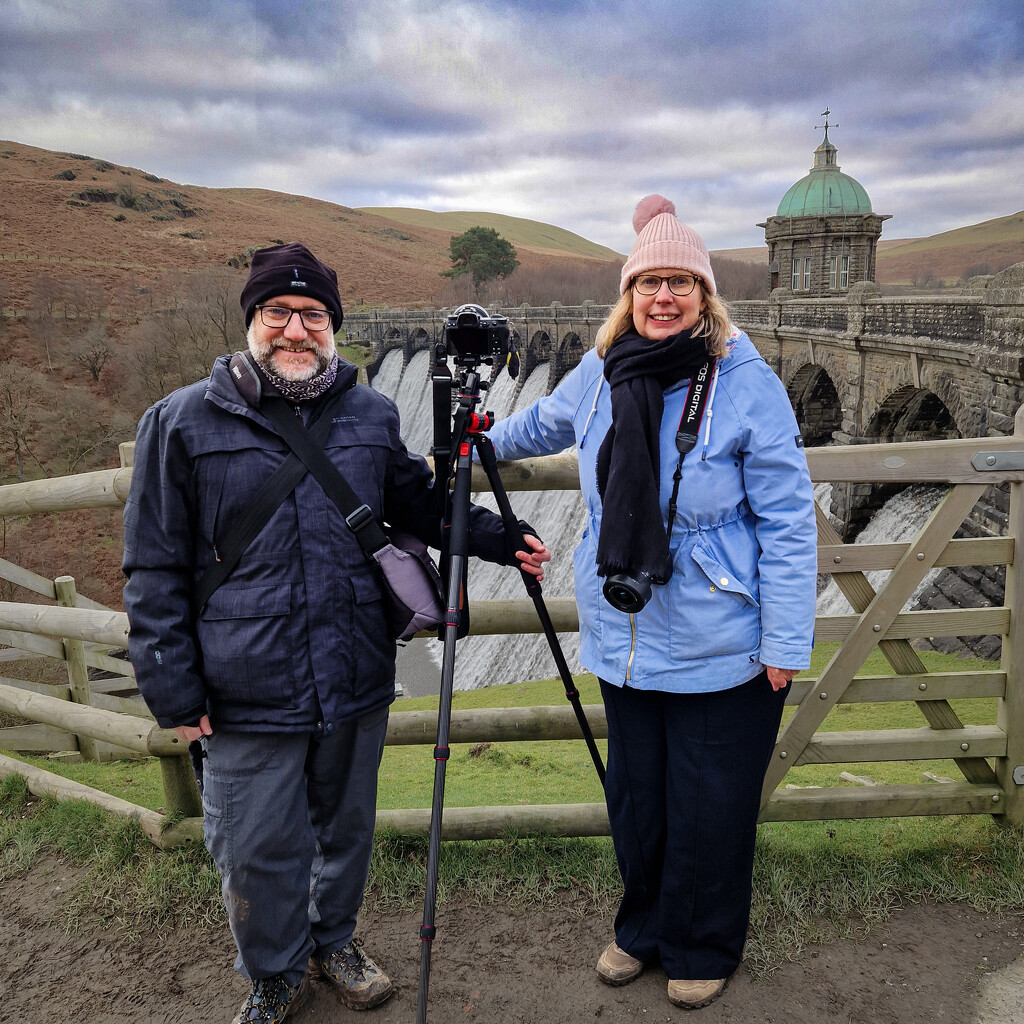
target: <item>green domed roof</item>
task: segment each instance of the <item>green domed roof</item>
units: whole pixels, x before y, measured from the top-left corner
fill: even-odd
[[[872,212],[870,200],[864,188],[854,178],[840,172],[836,159],[837,149],[829,140],[826,127],[824,140],[815,152],[814,166],[808,174],[789,188],[777,208],[777,216],[791,217],[854,214],[868,214]]]

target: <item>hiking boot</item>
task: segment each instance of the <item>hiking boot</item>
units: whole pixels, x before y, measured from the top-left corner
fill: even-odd
[[[613,942],[605,948],[600,957],[596,969],[602,981],[610,985],[617,986],[624,985],[636,979],[644,970],[644,963],[626,953]]]
[[[311,961],[311,966],[332,988],[345,1005],[354,1010],[369,1009],[382,1003],[393,993],[393,987],[389,978],[363,950],[361,941],[353,939],[350,943],[326,957],[315,955]]]
[[[276,975],[253,982],[251,990],[232,1024],[277,1024],[299,1010],[306,1001],[310,993],[308,978],[304,976],[298,985],[290,987],[282,975]]]
[[[689,1009],[701,1008],[708,1005],[721,995],[726,986],[728,979],[719,979],[715,980],[668,980],[668,998],[674,1005]]]

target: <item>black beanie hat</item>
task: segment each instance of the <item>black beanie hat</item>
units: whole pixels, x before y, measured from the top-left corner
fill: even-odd
[[[268,298],[290,294],[307,296],[322,301],[331,312],[334,333],[338,331],[343,321],[343,313],[335,271],[318,259],[301,243],[294,242],[260,249],[253,254],[250,273],[240,299],[247,329],[252,321],[257,304]]]

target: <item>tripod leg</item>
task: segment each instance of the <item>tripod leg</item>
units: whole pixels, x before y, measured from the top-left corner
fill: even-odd
[[[534,602],[537,613],[564,687],[566,696],[573,708],[602,785],[605,779],[605,769],[592,732],[583,710],[580,698],[542,596],[541,585],[533,575],[520,569],[520,573],[529,595]],[[506,532],[513,544],[515,550],[526,550],[525,541],[500,477],[492,443],[486,434],[473,434],[474,442],[504,523]]]
[[[471,444],[461,440],[456,466],[455,483],[452,498],[449,546],[447,610],[443,641],[444,645],[438,715],[434,783],[428,849],[426,886],[423,922],[420,933],[421,947],[418,1000],[416,1023],[425,1024],[429,986],[431,946],[436,931],[434,923],[446,772],[456,649],[462,596],[463,571],[468,557],[469,513],[471,497]]]

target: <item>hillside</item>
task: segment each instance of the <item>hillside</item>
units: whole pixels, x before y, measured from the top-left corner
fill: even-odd
[[[950,283],[975,274],[997,272],[1005,267],[1024,260],[1024,211],[1011,215],[955,229],[880,250],[877,259],[877,279],[884,284],[909,283],[922,280],[929,273],[935,278]]]
[[[414,224],[310,198],[257,189],[218,189],[174,183],[148,172],[82,154],[53,152],[12,142],[0,142],[0,279],[6,292],[4,304],[19,311],[30,301],[31,281],[42,274],[64,280],[83,277],[102,286],[115,309],[135,304],[139,287],[156,288],[171,274],[246,263],[246,250],[280,241],[303,240],[337,270],[344,304],[424,304],[439,290],[439,272],[451,265],[447,251],[452,231],[428,223]],[[560,229],[523,221],[536,241],[522,247],[519,256],[522,266],[540,271],[568,263],[591,264],[617,259],[616,255]],[[6,263],[21,263],[16,274]]]
[[[535,221],[492,213],[459,211],[439,212],[408,208],[362,207],[361,212],[395,221],[407,226],[440,230],[447,235],[459,234],[475,226],[492,228],[509,241],[519,250],[555,255],[569,254],[607,262],[616,261],[621,263],[625,256],[564,229]]]

